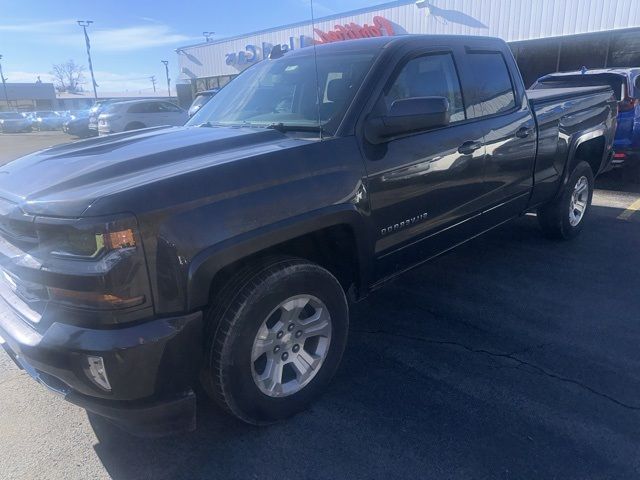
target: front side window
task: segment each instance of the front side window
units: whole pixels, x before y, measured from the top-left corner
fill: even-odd
[[[450,117],[451,123],[465,119],[464,105],[459,81],[451,53],[428,55],[410,60],[403,68],[390,88],[385,92],[384,101],[387,113],[394,101],[408,98],[437,96],[449,99]]]
[[[502,113],[513,109],[516,105],[513,87],[507,65],[502,54],[498,52],[482,52],[480,53],[470,53],[466,55],[469,72],[473,74],[473,85],[472,90],[467,96],[469,104],[469,116],[476,117],[492,115]]]
[[[182,110],[178,107],[170,103],[161,103],[157,105],[160,112],[170,112],[174,113],[179,112]]]

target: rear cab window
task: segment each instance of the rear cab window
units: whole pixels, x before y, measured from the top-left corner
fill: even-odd
[[[470,119],[507,113],[516,107],[516,99],[512,79],[504,57],[501,52],[483,52],[467,52],[465,59],[469,72],[473,72],[473,78],[465,90],[465,98],[467,105],[467,114]]]

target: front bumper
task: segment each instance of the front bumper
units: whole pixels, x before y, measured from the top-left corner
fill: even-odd
[[[201,358],[202,312],[197,312],[184,316],[155,319],[131,326],[104,330],[89,329],[55,322],[42,334],[16,314],[6,302],[0,302],[0,343],[17,364],[39,382],[71,402],[106,418],[131,433],[142,436],[158,436],[195,429],[195,397],[192,388],[196,380]],[[109,392],[92,381],[87,365],[87,356],[102,356],[111,387]]]

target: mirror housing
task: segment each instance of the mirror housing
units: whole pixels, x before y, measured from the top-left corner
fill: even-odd
[[[429,97],[415,97],[402,99],[394,101],[387,115],[369,118],[365,127],[365,136],[370,143],[377,144],[385,142],[399,135],[423,131],[448,125],[450,121],[449,102],[447,98],[443,97],[433,96]]]

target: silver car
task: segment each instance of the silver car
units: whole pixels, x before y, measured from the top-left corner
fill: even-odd
[[[136,100],[123,102],[115,103],[107,107],[98,117],[98,127],[99,135],[106,135],[112,133],[134,130],[156,126],[180,126],[185,124],[189,118],[187,112],[174,104],[167,101],[159,100]]]
[[[28,132],[32,130],[32,120],[17,112],[0,112],[0,132],[7,133],[15,133]]]

